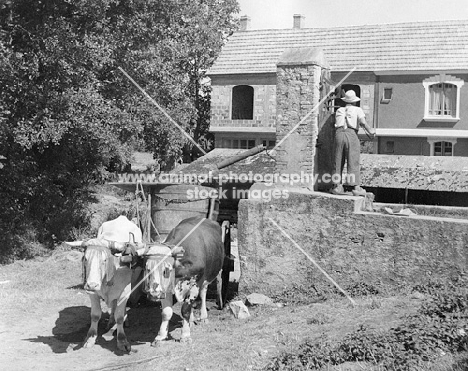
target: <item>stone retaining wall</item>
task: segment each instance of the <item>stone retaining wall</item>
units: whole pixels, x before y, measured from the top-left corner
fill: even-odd
[[[418,216],[407,217],[358,212],[362,198],[330,195],[303,190],[289,191],[289,198],[264,202],[252,199],[239,201],[238,232],[241,273],[239,290],[243,293],[259,292],[269,295],[277,294],[294,284],[313,286],[320,292],[331,291],[333,287],[320,271],[287,239],[271,220],[275,222],[315,260],[332,277],[342,286],[346,288],[358,283],[365,283],[385,291],[426,282],[431,278],[447,278],[466,270],[468,261],[468,220]]]
[[[383,155],[369,154],[371,155],[361,155],[361,176],[362,184],[368,187],[375,187],[394,188],[398,189],[405,188],[416,190],[468,192],[468,157],[403,156]]]

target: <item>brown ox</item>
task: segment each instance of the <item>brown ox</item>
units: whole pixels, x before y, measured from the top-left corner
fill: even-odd
[[[208,219],[197,217],[193,217],[181,221],[169,234],[163,246],[158,246],[157,251],[149,249],[150,257],[146,259],[145,268],[145,274],[146,280],[144,288],[149,298],[153,300],[161,300],[162,314],[162,322],[158,334],[151,345],[156,346],[168,337],[168,325],[173,313],[172,304],[172,292],[174,292],[177,300],[183,302],[181,310],[183,324],[181,342],[190,341],[190,325],[193,320],[193,304],[199,295],[201,299],[200,320],[207,321],[206,296],[208,285],[216,279],[223,265],[224,259],[224,249],[221,234],[221,229],[218,223]],[[178,261],[174,261],[171,257],[171,249],[167,246],[176,247],[183,247],[183,257]],[[171,274],[175,276],[175,286],[173,278],[171,283]]]
[[[85,243],[87,247],[84,254],[83,260],[84,288],[89,295],[91,302],[91,324],[83,344],[84,348],[94,346],[97,336],[98,323],[102,313],[100,299],[104,300],[111,311],[109,324],[108,328],[112,328],[115,323],[117,327],[117,348],[123,351],[130,351],[131,347],[126,337],[123,326],[125,315],[126,304],[131,290],[132,271],[130,267],[122,264],[120,258],[113,255],[108,246],[114,242],[142,242],[142,235],[141,230],[124,216],[120,216],[116,219],[103,223],[99,230],[97,239],[90,240]]]

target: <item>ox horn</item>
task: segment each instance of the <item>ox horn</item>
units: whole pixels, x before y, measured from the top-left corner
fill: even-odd
[[[71,242],[65,242],[66,245],[73,247],[81,247],[86,246],[86,242],[84,241],[75,241]]]

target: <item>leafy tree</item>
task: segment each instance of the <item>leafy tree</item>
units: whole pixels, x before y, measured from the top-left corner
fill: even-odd
[[[239,10],[236,0],[40,0],[32,2],[27,0],[0,0],[0,147],[0,155],[6,158],[0,171],[0,194],[3,206],[0,210],[0,229],[13,235],[24,233],[26,228],[34,228],[34,237],[41,241],[67,238],[71,227],[85,222],[87,216],[83,210],[89,195],[89,186],[106,178],[107,171],[117,169],[128,162],[133,147],[142,141],[164,168],[169,168],[184,150],[192,158],[195,152],[173,124],[137,90],[117,68],[123,68],[183,127],[205,148],[209,148],[206,139],[208,120],[207,112],[209,92],[204,83],[205,73],[218,54],[224,42],[237,26],[233,14]]]

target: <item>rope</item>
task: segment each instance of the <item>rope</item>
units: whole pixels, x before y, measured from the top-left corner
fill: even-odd
[[[161,236],[158,231],[155,225],[153,220],[152,219],[150,214],[149,216],[151,224],[155,230],[159,238],[159,240]]]
[[[136,200],[137,216],[138,224],[141,225],[139,208],[138,195],[142,196],[143,200],[147,205],[147,216],[145,217],[149,218],[149,220],[151,225],[147,231],[148,240],[150,243],[155,241],[151,241],[151,226],[153,227],[155,231],[159,238],[160,238],[160,234],[154,223],[154,222],[151,217],[151,206],[149,203],[149,198],[148,201],[144,191],[143,185],[140,180],[136,184],[136,188],[135,192]],[[162,198],[155,195],[156,198]]]

